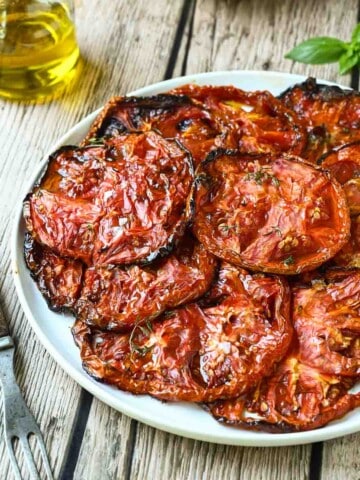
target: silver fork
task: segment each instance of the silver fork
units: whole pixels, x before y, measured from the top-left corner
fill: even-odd
[[[27,407],[15,379],[13,367],[14,357],[14,344],[12,339],[9,335],[9,331],[2,311],[0,306],[0,379],[3,395],[4,424],[5,438],[8,452],[16,480],[21,480],[21,475],[18,462],[15,455],[14,446],[14,442],[17,438],[21,445],[26,463],[32,480],[40,480],[40,478],[29,443],[29,436],[34,435],[37,440],[40,450],[45,471],[48,479],[53,480],[53,478],[42,435],[38,426],[34,418]]]

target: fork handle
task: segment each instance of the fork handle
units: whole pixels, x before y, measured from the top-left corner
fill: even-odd
[[[7,348],[3,350],[0,345],[0,383],[2,387],[4,402],[4,414],[6,414],[5,404],[9,404],[11,410],[13,406],[13,399],[19,395],[21,395],[21,392],[15,378],[13,367],[14,359],[14,347]]]
[[[0,382],[2,387],[5,433],[10,460],[12,464],[14,474],[17,480],[21,480],[21,476],[11,443],[12,441],[12,432],[16,429],[18,420],[25,420],[30,414],[24,401],[19,387],[16,381],[13,368],[14,358],[14,347],[0,348]],[[28,467],[31,479],[36,480],[40,480],[40,478],[29,447],[28,440],[26,436],[27,432],[25,430],[25,437],[19,429],[15,435],[19,440],[22,446],[24,457]]]
[[[14,343],[11,337],[7,335],[1,338],[0,337],[0,351],[3,350],[14,347]],[[0,328],[1,330],[1,325]],[[0,336],[1,337],[1,334]]]
[[[2,388],[3,400],[3,408],[5,424],[5,433],[7,433],[8,426],[16,423],[16,419],[24,418],[29,414],[28,409],[23,399],[21,391],[16,381],[13,366],[15,349],[14,347],[4,350],[0,350],[0,383]],[[34,476],[31,478],[40,478]]]

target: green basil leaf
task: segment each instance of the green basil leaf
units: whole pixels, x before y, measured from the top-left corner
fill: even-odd
[[[346,51],[346,43],[336,38],[328,37],[314,37],[316,38],[311,38],[301,43],[295,47],[284,56],[286,58],[308,64],[319,64],[330,63],[338,61],[343,53]]]
[[[360,43],[360,23],[358,23],[354,29],[352,33],[352,42],[356,43]]]
[[[341,56],[339,60],[339,72],[342,76],[343,75],[347,73],[355,66],[360,64],[360,55],[357,53],[353,53],[355,52],[348,51]]]

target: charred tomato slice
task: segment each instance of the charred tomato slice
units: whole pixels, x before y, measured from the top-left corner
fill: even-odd
[[[333,259],[334,263],[340,267],[347,268],[360,268],[360,169],[360,142],[352,142],[354,143],[344,145],[337,147],[326,153],[319,159],[318,163],[325,169],[327,169],[342,186],[346,196],[351,216],[352,214],[350,239]]]
[[[226,146],[226,129],[212,117],[211,113],[202,105],[183,95],[161,94],[153,97],[114,97],[106,105],[91,127],[89,132],[83,143],[84,144],[101,141],[130,132],[155,130],[161,133],[165,138],[178,138],[181,142],[190,152],[196,165],[206,158],[207,154],[215,147]]]
[[[92,200],[96,194],[100,185],[104,178],[104,165],[109,159],[107,150],[102,146],[91,146],[80,148],[73,146],[63,146],[51,155],[45,171],[40,181],[36,187],[51,193],[63,195],[73,199]]]
[[[158,260],[147,266],[130,266],[126,268],[116,267],[94,267],[87,269],[84,278],[81,296],[76,305],[75,311],[78,319],[83,321],[89,325],[103,330],[122,331],[131,330],[136,324],[154,318],[166,310],[191,301],[205,293],[214,279],[217,263],[214,257],[196,240],[189,234],[182,239],[179,245],[168,257]]]
[[[315,162],[321,154],[334,147],[360,139],[360,93],[352,90],[343,90],[336,86],[331,86],[318,84],[314,78],[309,78],[303,83],[290,88],[281,94],[280,99],[286,107],[296,112],[299,117],[305,122],[309,135],[309,140],[304,157]]]
[[[307,287],[298,287],[293,289],[293,300],[294,304],[293,315],[294,326],[299,340],[299,357],[300,361],[318,369],[319,371],[331,374],[356,377],[360,375],[360,271],[334,270],[322,280],[314,281],[312,285]]]
[[[354,143],[338,147],[325,154],[320,158],[318,163],[325,169],[330,171],[331,173],[342,186],[345,192],[350,210],[350,214],[355,215],[360,214],[360,142],[354,142]]]
[[[217,401],[206,406],[212,415],[218,420],[224,423],[249,429],[279,433],[310,430],[322,427],[331,421],[339,418],[360,405],[360,394],[352,394],[348,392],[354,383],[353,379],[345,378],[337,375],[320,373],[317,369],[302,363],[295,352],[290,352],[278,366],[274,374],[268,378],[264,378],[257,388],[253,392],[234,399]]]
[[[36,242],[29,234],[25,234],[24,255],[27,266],[40,291],[51,309],[55,311],[60,311],[73,308],[75,303],[79,297],[81,289],[83,273],[83,266],[81,262],[76,260],[61,257],[50,250]]]
[[[206,161],[197,169],[194,190],[194,203],[195,215],[193,229],[195,234],[208,250],[217,256],[238,265],[252,270],[284,274],[294,274],[314,269],[337,253],[349,238],[350,220],[345,196],[339,184],[325,173],[298,158],[281,155],[247,155],[232,151],[221,150],[209,155]]]
[[[221,270],[222,287],[228,282],[226,295],[214,305],[205,308],[193,303],[159,317],[152,322],[139,322],[130,334],[113,333],[92,329],[81,321],[77,321],[73,329],[74,338],[80,348],[83,365],[86,371],[96,379],[115,385],[120,389],[139,394],[148,393],[159,398],[169,400],[208,401],[238,395],[256,385],[263,375],[269,374],[273,365],[282,358],[291,340],[292,330],[290,319],[289,291],[285,280],[275,276],[252,275],[226,263]]]
[[[201,86],[190,84],[175,89],[172,93],[188,96],[206,108],[217,121],[224,126],[228,140],[227,147],[232,146],[246,152],[284,152],[301,155],[306,144],[307,138],[306,130],[294,111],[287,108],[269,92],[261,91],[247,92],[232,86]]]
[[[351,230],[350,239],[332,260],[337,266],[344,268],[360,268],[360,216],[356,216],[351,218]]]
[[[166,140],[153,131],[140,134],[131,134],[114,139],[108,147],[98,147],[62,150],[50,158],[49,165],[41,182],[25,200],[24,214],[28,230],[34,238],[60,255],[83,260],[87,265],[102,264],[124,264],[149,261],[168,253],[183,234],[188,218],[187,203],[193,180],[193,167],[188,154],[174,141]]]

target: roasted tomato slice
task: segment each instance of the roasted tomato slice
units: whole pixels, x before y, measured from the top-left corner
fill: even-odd
[[[351,230],[350,239],[333,259],[336,265],[345,268],[360,268],[360,171],[360,142],[353,142],[353,143],[337,147],[323,155],[318,161],[324,169],[328,169],[331,173],[342,186],[346,196],[351,216]]]
[[[330,86],[318,84],[314,78],[309,78],[303,83],[290,88],[281,94],[280,98],[284,105],[290,109],[295,111],[302,120],[306,123],[309,135],[309,142],[304,157],[315,162],[319,158],[321,154],[334,147],[360,139],[360,96],[359,92],[348,90],[343,90],[336,86]]]
[[[169,400],[208,401],[238,395],[252,387],[265,375],[270,373],[272,366],[282,358],[291,340],[292,330],[290,319],[289,290],[285,281],[279,277],[267,277],[263,275],[251,275],[228,264],[224,264],[220,273],[222,288],[227,291],[217,303],[209,307],[201,307],[195,303],[185,306],[149,322],[138,323],[130,334],[120,334],[93,330],[81,321],[76,322],[73,332],[76,341],[81,350],[81,357],[85,370],[96,379],[115,385],[121,389],[136,393],[148,393],[159,398]]]
[[[295,352],[288,354],[278,366],[274,374],[268,378],[264,378],[257,388],[250,394],[246,394],[236,399],[218,401],[208,405],[207,408],[216,419],[225,423],[251,429],[281,433],[310,430],[324,426],[331,421],[339,418],[360,405],[360,393],[352,394],[348,392],[354,383],[353,379],[345,378],[337,375],[320,373],[316,368],[310,367],[301,362]]]
[[[326,373],[348,376],[360,376],[360,370],[360,271],[333,271],[330,278],[325,277],[322,281],[314,281],[312,286],[306,288],[300,287],[293,289],[293,299],[294,303],[293,320],[299,341],[299,357],[302,362],[312,366]]]
[[[360,216],[356,216],[351,218],[351,235],[349,240],[339,252],[333,259],[333,261],[337,266],[345,268],[360,268]]]
[[[162,94],[157,96],[147,97],[114,97],[106,105],[91,127],[89,132],[82,144],[87,144],[103,140],[129,132],[155,130],[161,133],[165,138],[178,138],[191,153],[195,164],[200,163],[215,146],[230,146],[226,141],[226,128],[214,119],[208,110],[201,104],[184,95],[176,95]]]
[[[65,149],[52,156],[43,179],[25,201],[24,214],[28,230],[38,241],[61,255],[83,260],[87,264],[125,264],[148,261],[168,253],[183,233],[188,219],[187,203],[193,181],[193,167],[188,154],[174,141],[165,140],[154,131],[141,134],[131,134],[112,140],[108,147],[98,147],[78,149]]]
[[[91,264],[94,247],[94,243],[98,235],[98,227],[101,217],[101,211],[100,207],[86,201],[69,199],[57,194],[53,194],[45,190],[39,189],[34,192],[25,200],[24,207],[24,213],[27,229],[36,240],[49,248],[59,255],[82,260],[87,264]]]
[[[307,139],[306,131],[301,121],[293,111],[287,108],[269,92],[265,91],[246,92],[232,86],[201,86],[190,84],[175,89],[172,93],[189,96],[209,110],[218,123],[222,123],[227,129],[228,142],[227,147],[235,143],[235,147],[245,152],[285,152],[300,155],[305,147]]]
[[[360,214],[360,142],[355,142],[348,145],[343,145],[332,150],[323,155],[319,160],[321,167],[331,172],[331,173],[342,186],[346,194],[348,205],[350,209],[350,214],[355,215]]]
[[[167,258],[158,260],[147,266],[130,266],[126,268],[116,267],[94,267],[87,269],[80,298],[76,305],[77,318],[92,326],[105,330],[124,331],[132,329],[138,323],[156,317],[166,310],[191,301],[205,293],[214,279],[217,263],[214,256],[207,252],[203,246],[189,234],[184,237],[177,248]]]
[[[25,235],[24,249],[25,261],[40,291],[46,300],[50,308],[55,311],[60,311],[73,308],[75,303],[80,295],[83,273],[83,266],[81,262],[76,260],[60,257],[47,248],[39,244],[28,234]]]
[[[104,180],[104,164],[113,159],[109,157],[109,152],[102,146],[91,146],[80,148],[73,146],[63,146],[49,157],[49,161],[46,170],[37,187],[51,193],[63,195],[69,198],[75,199],[92,200],[98,192],[99,187]]]
[[[349,236],[350,223],[349,214],[344,193],[338,183],[330,179],[327,174],[302,161],[296,157],[264,155],[253,156],[220,150],[209,155],[206,161],[197,169],[194,191],[194,205],[195,209],[194,232],[207,249],[219,257],[236,264],[250,269],[283,274],[294,274],[314,269],[337,253],[346,242]]]

